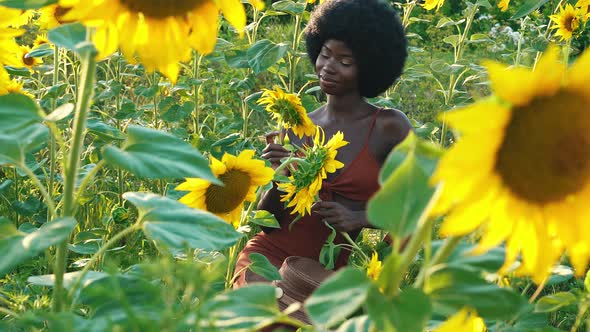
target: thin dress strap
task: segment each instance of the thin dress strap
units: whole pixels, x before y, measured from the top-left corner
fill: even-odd
[[[369,141],[378,116],[382,108],[379,108],[375,113],[372,120],[369,130],[364,143],[363,149],[368,146]]]

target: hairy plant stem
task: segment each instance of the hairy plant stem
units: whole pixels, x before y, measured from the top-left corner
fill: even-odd
[[[429,268],[433,267],[446,261],[453,251],[457,246],[462,238],[462,236],[452,236],[445,239],[445,241],[436,253],[429,264],[424,264],[420,270],[413,287],[419,288],[423,286],[427,278]]]
[[[409,267],[423,245],[423,242],[430,233],[430,228],[433,226],[435,219],[429,217],[430,212],[438,198],[441,192],[442,187],[438,186],[432,196],[428,204],[422,212],[417,224],[417,230],[411,238],[409,243],[405,249],[395,270],[393,275],[389,276],[387,286],[384,293],[392,297],[397,295],[404,277]]]
[[[590,302],[586,299],[581,303],[574,323],[571,329],[571,332],[577,332],[580,327],[584,317],[586,313],[590,306]]]
[[[50,134],[49,153],[49,157],[50,171],[48,185],[48,191],[51,198],[53,196],[54,188],[54,182],[56,171],[56,151],[57,147],[55,135],[52,131]],[[59,76],[59,56],[60,54],[59,47],[55,45],[54,47],[53,72],[52,85],[55,86],[58,84]],[[57,102],[57,98],[55,97],[51,99],[51,105],[52,113],[56,108]],[[49,210],[47,216],[47,221],[51,221],[50,220],[55,217],[51,215]]]
[[[86,128],[86,121],[93,93],[94,80],[96,69],[96,61],[94,51],[86,50],[80,54],[81,59],[80,86],[77,100],[73,126],[73,135],[71,143],[70,152],[65,167],[65,171],[62,215],[68,217],[74,217],[75,205],[75,185],[80,161],[80,157]],[[66,269],[67,253],[67,240],[59,244],[57,248],[54,270],[54,276],[55,280],[52,306],[54,312],[61,312],[64,307],[64,299],[63,277]]]

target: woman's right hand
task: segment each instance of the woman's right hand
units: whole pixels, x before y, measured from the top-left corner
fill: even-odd
[[[266,160],[269,160],[273,169],[275,169],[281,165],[281,159],[289,157],[292,154],[281,145],[274,143],[274,138],[279,135],[279,132],[275,131],[265,135],[266,140],[267,144],[265,148],[263,149],[261,157]],[[283,175],[286,175],[288,170],[286,169]]]

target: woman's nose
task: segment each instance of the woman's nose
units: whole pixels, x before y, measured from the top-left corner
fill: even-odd
[[[334,72],[334,67],[333,60],[331,59],[327,59],[324,64],[322,70],[327,73],[329,74],[333,74]]]

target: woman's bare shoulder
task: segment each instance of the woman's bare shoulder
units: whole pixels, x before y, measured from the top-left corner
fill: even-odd
[[[381,137],[385,138],[392,146],[396,145],[402,141],[413,127],[412,127],[411,123],[407,117],[402,111],[395,109],[383,109],[379,114],[376,124],[376,127]]]

